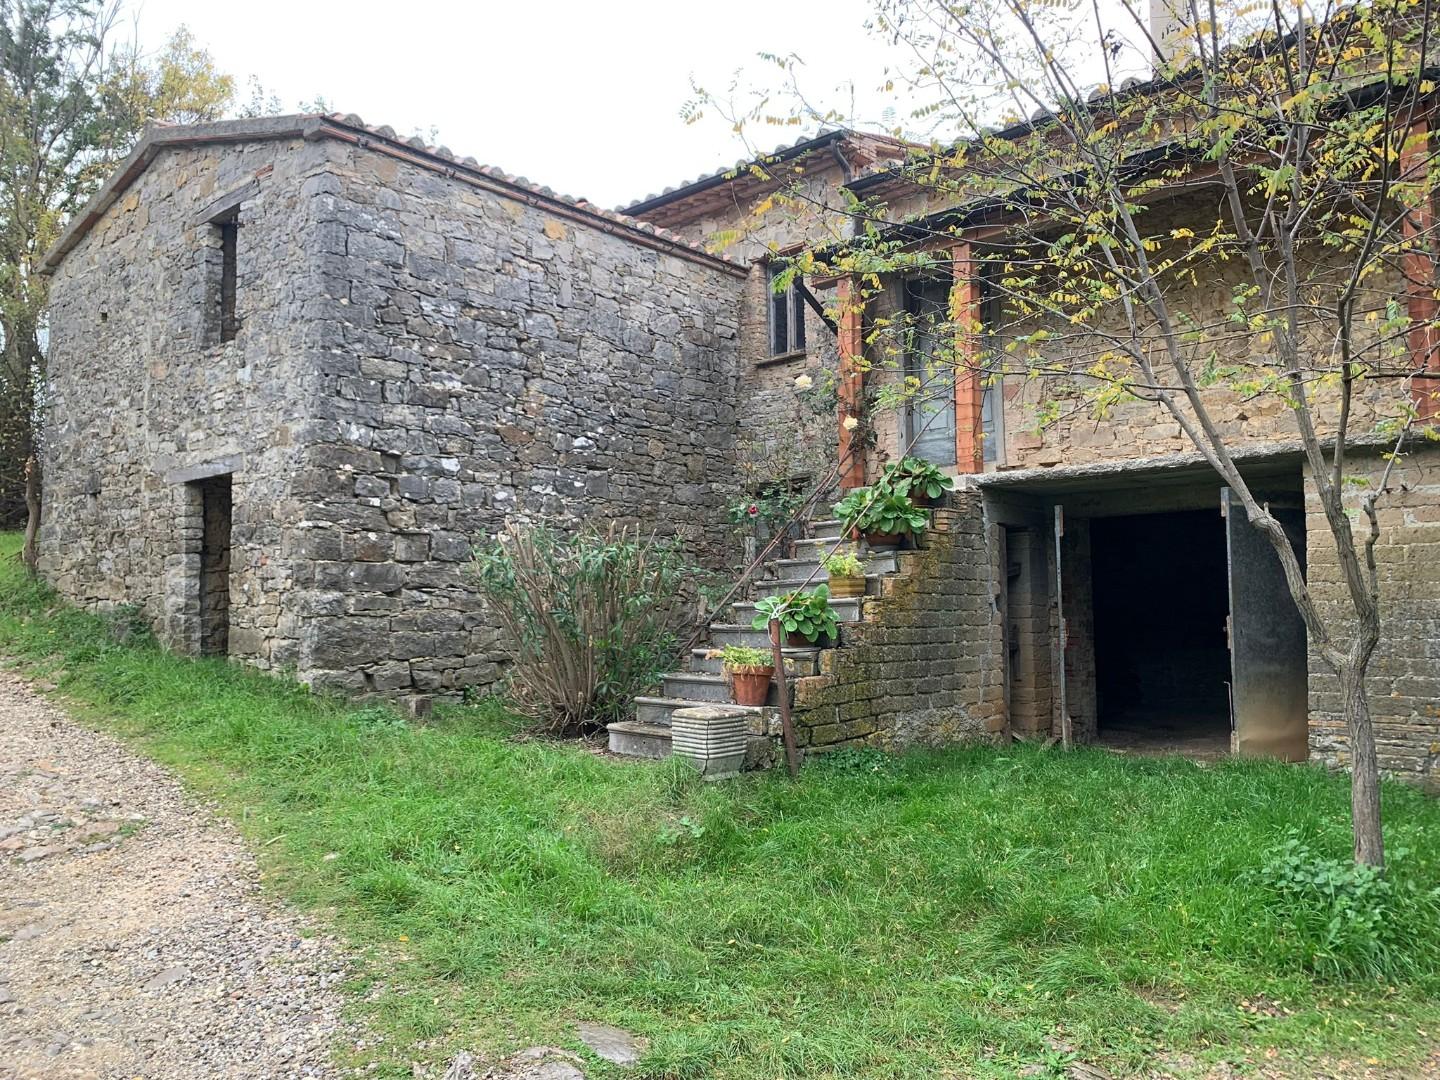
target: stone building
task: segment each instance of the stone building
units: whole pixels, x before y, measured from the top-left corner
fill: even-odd
[[[942,464],[963,483],[923,549],[871,561],[869,593],[842,631],[841,647],[799,660],[793,708],[801,743],[816,748],[858,740],[889,745],[1003,737],[1073,739],[1129,749],[1181,749],[1204,754],[1235,751],[1344,765],[1348,755],[1337,684],[1309,645],[1274,553],[1241,512],[1229,512],[1229,494],[1163,406],[1138,398],[1114,404],[1104,416],[1077,409],[1042,427],[1036,410],[1061,377],[966,379],[952,371],[942,390],[870,417],[876,442],[848,453],[853,435],[833,428],[813,472],[842,457],[841,486],[858,487],[908,451]],[[998,229],[978,214],[973,228],[952,227],[966,212],[963,182],[947,198],[914,177],[930,168],[883,161],[863,173],[828,178],[839,190],[799,198],[805,205],[863,205],[868,224],[887,220],[894,235],[924,235],[926,222],[945,222],[912,248],[931,252],[929,265],[868,285],[835,277],[809,280],[838,323],[804,358],[780,354],[752,370],[752,395],[834,365],[841,395],[839,416],[863,416],[877,389],[903,379],[927,380],[928,345],[920,333],[896,342],[883,328],[900,313],[959,312],[997,342],[1032,329],[986,292],[980,253]],[[1371,706],[1383,769],[1432,786],[1440,784],[1440,515],[1440,446],[1418,435],[1407,442],[1379,508],[1381,538],[1377,553],[1385,632],[1370,670]],[[1337,555],[1291,415],[1277,395],[1246,397],[1217,386],[1203,394],[1249,485],[1291,534],[1322,612],[1348,610]],[[727,213],[706,215],[687,206],[698,190],[691,184],[629,207],[699,242],[721,240],[728,251],[769,234],[772,193],[732,201]],[[1392,441],[1379,425],[1393,386],[1374,379],[1351,402],[1349,463],[1351,502],[1378,483]],[[1434,320],[1434,258],[1416,256],[1366,280],[1363,309],[1407,308],[1422,327]],[[1147,221],[1157,237],[1206,221],[1217,199],[1201,186],[1160,198]],[[639,711],[657,717],[715,689],[679,673]],[[1187,304],[1224,312],[1240,268],[1218,263]],[[854,230],[815,213],[803,219],[803,245],[836,245]],[[822,536],[803,549],[808,558],[777,562],[771,578],[793,585],[832,542]],[[1423,333],[1412,344],[1414,370],[1440,374],[1440,356]],[[1425,425],[1437,420],[1429,375],[1416,380],[1415,404]],[[1316,414],[1324,435],[1336,418],[1321,391]],[[713,627],[718,641],[743,636],[743,620]],[[766,402],[742,398],[741,412],[758,418]],[[786,252],[786,240],[770,234],[770,251]],[[773,718],[758,718],[753,730],[774,731]]]
[[[923,372],[923,356],[877,357],[872,325],[895,311],[982,304],[962,234],[947,273],[896,274],[863,305],[844,302],[853,283],[810,277],[780,292],[769,287],[777,258],[847,237],[847,193],[902,220],[927,211],[899,168],[905,145],[839,130],[806,139],[765,159],[765,170],[726,169],[612,213],[340,116],[304,116],[152,130],[45,260],[53,279],[42,554],[44,573],[66,596],[91,607],[138,604],[170,646],[292,671],[312,685],[397,694],[451,693],[495,681],[504,651],[464,582],[470,544],[512,516],[674,525],[709,565],[735,567],[739,555],[725,516],[748,448],[797,437],[804,454],[785,484],[858,486],[910,446],[962,480],[924,549],[881,557],[838,647],[807,658],[793,689],[805,745],[934,743],[958,738],[1047,737],[1069,728],[1078,740],[1241,750],[1344,763],[1345,746],[1334,687],[1290,617],[1273,558],[1224,506],[1220,483],[1156,404],[1136,401],[1037,430],[1029,382],[955,383],[951,396],[876,418],[877,444],[853,454],[835,417],[797,406],[796,378],[836,376],[844,411],[859,387]],[[1404,491],[1381,506],[1387,635],[1373,666],[1372,694],[1384,768],[1432,783],[1440,773],[1440,449],[1418,447],[1403,460]],[[1250,478],[1304,542],[1309,578],[1324,604],[1341,603],[1335,563],[1287,416],[1214,395]],[[639,711],[658,721],[693,691],[701,700],[716,687],[700,656]],[[1277,690],[1258,712],[1230,699],[1241,682]],[[816,539],[775,572],[783,583],[822,547]],[[752,730],[769,732],[774,718],[761,709]],[[1005,315],[984,310],[985,321],[1003,333]],[[1405,284],[1378,283],[1403,302]]]
[[[702,557],[718,563],[727,537],[722,510],[733,474],[740,308],[747,268],[664,231],[342,117],[306,116],[152,129],[48,256],[52,302],[42,553],[44,574],[66,595],[87,606],[138,604],[169,646],[290,670],[317,687],[396,693],[455,692],[494,681],[500,652],[463,576],[473,543],[510,516],[674,523]]]

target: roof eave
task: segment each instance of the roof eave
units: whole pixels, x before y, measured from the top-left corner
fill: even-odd
[[[853,134],[846,128],[836,128],[772,153],[758,155],[753,161],[740,163],[666,192],[646,198],[622,208],[621,212],[633,217],[686,199],[735,180],[747,165],[787,161],[822,148],[829,144],[843,140]]]
[[[89,201],[71,220],[37,265],[39,273],[49,274],[54,271],[67,253],[74,248],[94,224],[145,170],[159,153],[167,148],[222,142],[237,142],[299,137],[306,137],[320,125],[322,117],[310,113],[284,116],[222,121],[205,124],[174,126],[150,124],[135,147]]]
[[[287,138],[333,138],[395,156],[515,200],[553,212],[658,251],[715,267],[742,277],[749,268],[735,260],[709,252],[649,223],[604,210],[582,200],[571,200],[468,160],[458,161],[443,151],[390,137],[392,133],[366,127],[355,118],[320,114],[297,114],[287,116],[219,121],[207,124],[177,126],[149,125],[134,149],[79,213],[74,217],[37,265],[38,272],[51,274],[91,228],[162,151],[176,147],[218,143],[264,141]]]

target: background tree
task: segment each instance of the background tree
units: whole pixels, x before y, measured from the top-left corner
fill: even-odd
[[[197,48],[188,30],[181,26],[158,56],[147,59],[133,42],[120,40],[116,30],[120,6],[91,0],[0,0],[0,522],[26,521],[25,562],[34,570],[41,484],[36,449],[39,392],[43,385],[45,280],[32,270],[68,220],[92,195],[116,161],[130,150],[148,120],[187,122],[220,118],[233,102],[233,80],[217,71],[209,54]]]
[[[928,148],[901,171],[928,212],[893,231],[894,208],[861,203],[827,208],[858,224],[858,239],[841,238],[824,268],[863,283],[948,258],[956,242],[974,242],[975,269],[1001,299],[1001,326],[983,327],[963,312],[946,338],[959,344],[934,359],[949,376],[902,392],[950,394],[956,378],[986,380],[1009,374],[1038,387],[1037,426],[1079,409],[1100,415],[1144,401],[1168,414],[1217,473],[1276,552],[1315,653],[1339,684],[1351,755],[1354,848],[1357,861],[1383,866],[1379,773],[1365,677],[1381,634],[1378,510],[1408,444],[1435,435],[1437,351],[1433,145],[1426,127],[1436,99],[1430,0],[1386,0],[1358,5],[1294,3],[1264,7],[1220,0],[1179,0],[1154,26],[1148,6],[1080,0],[879,0],[873,27],[902,63],[886,72],[886,87],[909,105],[889,134],[927,137]],[[1338,559],[1345,603],[1318,603],[1290,537],[1241,474],[1228,420],[1244,403],[1278,400],[1308,465],[1308,482]],[[861,123],[863,119],[810,108],[792,81],[790,112],[764,97],[733,122]],[[898,353],[906,327],[873,319],[868,365]],[[813,215],[812,194],[797,185],[776,196]],[[1383,469],[1355,452],[1355,443],[1384,441]],[[1219,311],[1211,300],[1217,280],[1233,284]],[[795,262],[796,273],[816,268],[809,255]]]

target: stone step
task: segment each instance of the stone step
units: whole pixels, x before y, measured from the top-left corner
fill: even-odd
[[[713,648],[721,648],[726,645],[740,645],[763,648],[771,645],[767,630],[753,630],[749,623],[716,623],[710,624],[710,634]]]
[[[909,537],[900,546],[874,547],[863,541],[844,540],[840,547],[840,551],[855,551],[863,558],[873,556],[890,555],[923,546],[923,535],[919,538]],[[816,562],[822,557],[831,553],[836,546],[838,537],[822,538],[818,537],[795,541],[793,548],[793,558]],[[773,560],[779,562],[788,560]]]
[[[932,509],[928,514],[929,523],[927,529],[917,534],[908,534],[898,546],[879,547],[873,548],[865,541],[846,537],[845,543],[853,547],[858,547],[863,555],[866,551],[885,552],[923,548],[927,546],[926,531],[931,528],[948,528]],[[814,531],[809,537],[793,541],[793,553],[798,558],[816,558],[830,551],[835,545],[840,536],[838,525],[833,533],[826,536]]]
[[[793,547],[794,557],[816,561],[822,556],[829,553],[839,539],[838,535],[829,537],[813,537],[795,541]],[[848,540],[846,544],[851,545]]]
[[[671,756],[671,732],[669,726],[637,720],[633,721],[620,721],[607,725],[608,747],[610,752],[622,756],[651,759],[662,759]]]
[[[859,598],[848,598],[846,599],[831,599],[829,603],[830,608],[840,622],[858,622],[861,618],[861,602]],[[752,602],[737,602],[732,605],[734,616],[739,623],[747,624],[756,616],[756,604]]]
[[[819,648],[789,648],[782,649],[782,654],[790,666],[790,670],[794,677],[800,677],[819,674]],[[715,674],[722,673],[722,661],[718,655],[712,659],[709,654],[716,650],[714,646],[694,649],[688,665],[690,671]]]
[[[677,709],[713,703],[701,701],[664,697],[652,697],[642,696],[634,699],[636,711],[636,723],[652,727],[668,728],[670,724],[670,715]],[[728,707],[743,711],[753,719],[768,718],[771,714],[778,715],[778,709],[767,707],[732,705]],[[613,729],[613,724],[608,727]]]
[[[713,647],[720,648],[726,645],[744,645],[752,647],[768,647],[769,643],[768,633],[764,630],[753,630],[749,624],[727,623],[712,623],[709,628]],[[858,628],[861,624],[857,622],[846,623],[842,622],[839,627],[839,640],[837,644],[842,647],[852,642],[852,628]]]
[[[800,590],[811,591],[816,585],[828,582],[828,577],[822,573],[812,578],[798,575],[790,578],[779,578],[757,583],[756,597],[760,597]],[[879,596],[881,588],[880,583],[887,575],[867,574],[865,596]],[[838,602],[838,598],[832,598],[832,603]]]
[[[816,520],[811,523],[809,533],[812,538],[821,537],[838,537],[841,533],[842,522],[838,519],[830,519]]]
[[[773,578],[796,579],[801,580],[819,565],[818,556],[772,560],[766,564],[765,569]],[[878,549],[870,552],[862,552],[860,557],[867,574],[883,574],[895,572],[899,569],[899,553],[891,549]],[[770,579],[761,577],[760,581]]]
[[[731,695],[728,682],[724,675],[699,672],[677,672],[664,675],[662,692],[665,698],[681,699],[711,703],[731,703]],[[778,704],[778,687],[772,679],[766,704]]]

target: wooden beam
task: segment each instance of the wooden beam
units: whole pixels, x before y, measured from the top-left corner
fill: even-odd
[[[802,277],[797,275],[794,280],[794,284],[798,293],[804,301],[817,315],[831,332],[838,336],[839,330],[836,323],[813,293],[806,285]]]

